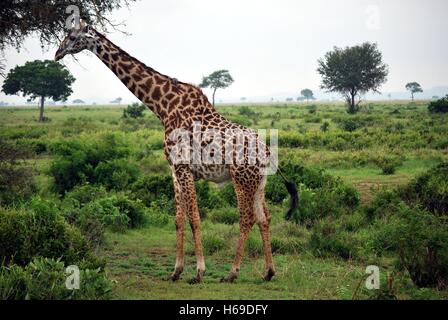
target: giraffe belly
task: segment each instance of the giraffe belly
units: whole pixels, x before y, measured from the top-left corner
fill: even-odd
[[[232,178],[230,176],[229,165],[191,165],[191,169],[196,180],[202,179],[220,184],[228,181]]]

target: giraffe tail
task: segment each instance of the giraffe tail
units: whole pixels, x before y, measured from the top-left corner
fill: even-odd
[[[276,171],[280,174],[284,181],[285,186],[291,198],[290,201],[289,208],[285,216],[286,221],[287,220],[291,220],[293,213],[297,210],[299,202],[299,195],[298,193],[296,184],[292,181],[288,180],[285,175],[281,172],[280,168]]]

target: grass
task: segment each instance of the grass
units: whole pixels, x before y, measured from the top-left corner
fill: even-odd
[[[271,282],[263,282],[262,277],[264,262],[263,257],[251,258],[245,255],[239,278],[232,284],[223,284],[218,281],[230,270],[234,246],[224,254],[219,253],[206,257],[206,275],[202,284],[190,285],[186,281],[195,275],[195,258],[191,248],[191,234],[187,232],[187,244],[186,265],[182,279],[175,283],[163,279],[172,272],[175,259],[175,234],[174,227],[162,228],[149,227],[138,230],[130,231],[125,234],[107,234],[107,243],[101,253],[108,261],[107,273],[115,282],[114,299],[219,299],[230,300],[247,299],[252,300],[275,299],[352,299],[358,285],[363,281],[366,264],[334,258],[318,259],[306,251],[295,254],[275,254],[274,259],[277,273]],[[425,298],[430,299],[448,299],[448,293],[415,288],[405,276],[395,279],[399,299]],[[362,287],[355,299],[368,299],[372,293]],[[386,273],[393,269],[389,262],[385,261],[381,268],[383,281]],[[203,232],[216,227],[212,224],[204,223]],[[237,224],[232,227],[237,229]]]
[[[357,287],[362,283],[365,267],[372,261],[346,260],[335,258],[315,258],[307,247],[311,230],[284,221],[283,217],[287,204],[271,205],[272,220],[272,238],[277,240],[278,251],[274,255],[277,274],[270,283],[261,281],[264,265],[263,255],[258,252],[261,244],[258,229],[254,228],[250,236],[255,253],[246,252],[239,277],[235,284],[222,284],[218,281],[229,272],[234,255],[239,225],[226,225],[204,220],[201,225],[203,237],[215,235],[224,241],[219,248],[206,255],[206,274],[204,283],[192,286],[186,281],[195,275],[195,261],[193,240],[188,226],[185,241],[186,263],[183,277],[177,284],[163,280],[174,270],[176,237],[173,216],[166,227],[148,226],[123,233],[106,232],[106,244],[98,249],[98,255],[106,259],[108,276],[117,282],[112,296],[116,299],[351,299],[369,299],[373,293],[363,288],[354,296]],[[447,118],[427,114],[425,102],[413,104],[393,101],[370,103],[358,116],[370,124],[351,133],[345,132],[338,125],[338,118],[347,118],[344,105],[335,103],[316,103],[317,112],[310,114],[307,104],[247,104],[251,109],[261,114],[256,124],[252,123],[251,128],[278,128],[281,134],[295,134],[309,144],[298,148],[290,148],[280,145],[279,159],[293,159],[307,166],[319,167],[355,186],[361,194],[362,203],[369,202],[377,189],[405,184],[418,174],[448,158],[448,149],[437,144],[448,136]],[[124,106],[86,106],[64,107],[51,106],[46,108],[46,117],[50,118],[49,122],[37,123],[38,111],[35,107],[0,108],[0,135],[19,143],[42,141],[50,145],[59,139],[68,139],[82,135],[94,138],[106,132],[121,132],[138,152],[138,162],[144,174],[170,172],[162,150],[153,146],[163,141],[163,130],[154,115],[147,113],[143,120],[126,122],[121,119]],[[406,274],[397,274],[395,280],[395,290],[399,299],[448,299],[448,291],[415,288]],[[38,193],[49,198],[56,197],[51,191],[52,179],[46,173],[54,156],[48,151],[26,160],[35,170]],[[375,163],[375,156],[395,154],[403,159],[393,175],[384,175]],[[380,267],[383,286],[386,281],[386,274],[394,269],[393,261],[388,256],[374,260]],[[238,117],[240,105],[219,105],[218,110],[229,118]],[[336,147],[323,144],[343,137],[355,140],[343,141]],[[328,132],[322,133],[320,127],[325,120],[330,124]],[[395,109],[400,110],[398,114],[390,114]],[[37,137],[28,137],[31,131]],[[362,139],[358,147],[353,144]]]

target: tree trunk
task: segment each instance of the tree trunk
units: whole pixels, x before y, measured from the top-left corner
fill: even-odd
[[[415,93],[411,92],[412,102],[414,102],[414,94]]]
[[[356,105],[355,101],[356,93],[352,92],[350,92],[350,98],[348,102],[349,102],[349,106],[348,113],[351,114],[355,114],[357,110],[356,109]]]
[[[215,95],[217,88],[214,88],[212,99],[213,106],[215,106]]]
[[[43,122],[44,120],[44,105],[45,97],[43,96],[41,96],[40,108],[39,121],[39,122]]]

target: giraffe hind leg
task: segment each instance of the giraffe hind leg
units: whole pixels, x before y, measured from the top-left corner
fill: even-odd
[[[220,281],[223,282],[233,282],[238,277],[244,252],[245,244],[251,229],[255,223],[256,220],[254,203],[257,185],[250,183],[254,181],[248,181],[241,178],[243,175],[233,171],[232,176],[234,184],[240,216],[240,234],[236,250],[236,254],[232,266],[232,268],[229,274]]]

